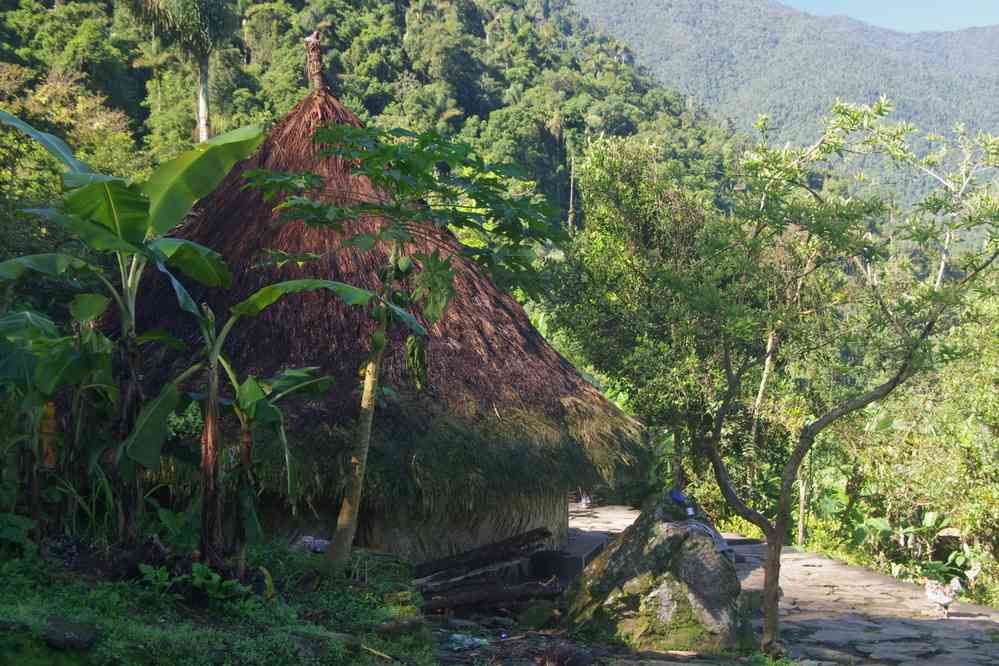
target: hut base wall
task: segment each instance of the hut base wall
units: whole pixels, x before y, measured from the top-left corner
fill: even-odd
[[[471,516],[455,517],[454,513],[440,512],[429,517],[410,518],[402,511],[395,515],[363,516],[357,541],[360,546],[399,555],[415,564],[448,556],[502,540],[543,526],[552,533],[552,538],[545,542],[546,547],[556,549],[565,545],[568,527],[568,503],[566,493],[555,492],[542,495],[513,497],[489,511]]]

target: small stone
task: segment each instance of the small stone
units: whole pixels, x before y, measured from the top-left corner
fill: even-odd
[[[501,627],[506,628],[511,628],[515,626],[517,622],[512,618],[499,616],[488,618],[487,622],[489,625]]]
[[[486,647],[489,645],[489,641],[485,639],[477,637],[461,634],[453,634],[449,636],[448,644],[451,649],[457,651],[462,651]]]
[[[42,633],[43,640],[52,648],[62,650],[86,650],[92,647],[101,636],[97,625],[71,622],[61,618],[54,617],[49,619],[46,627]]]

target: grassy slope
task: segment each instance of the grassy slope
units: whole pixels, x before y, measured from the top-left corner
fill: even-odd
[[[56,565],[36,558],[0,560],[0,620],[7,631],[0,632],[0,664],[75,666],[194,666],[238,664],[248,666],[297,666],[301,664],[360,665],[385,663],[370,652],[347,646],[330,634],[349,634],[361,639],[365,645],[390,655],[404,656],[415,665],[433,664],[433,650],[426,632],[386,641],[371,631],[377,624],[417,614],[416,595],[408,589],[408,569],[378,558],[358,567],[367,572],[365,581],[324,582],[313,592],[303,582],[310,556],[280,549],[261,548],[251,558],[255,564],[267,566],[280,590],[270,602],[253,593],[228,601],[211,601],[206,607],[193,608],[140,582],[95,582],[58,570]],[[53,615],[67,621],[97,624],[101,637],[89,653],[59,653],[49,650],[38,638]]]
[[[999,92],[999,51],[994,48],[999,32],[999,26],[945,33],[902,34],[841,17],[815,17],[767,0],[573,0],[580,12],[601,28],[635,48],[639,63],[648,66],[666,86],[694,95],[720,115],[734,119],[740,128],[749,129],[759,113],[770,113],[785,140],[805,141],[814,136],[818,120],[836,97],[849,101],[870,101],[883,94],[897,102],[900,117],[929,130],[947,130],[960,120],[975,128],[999,128],[999,109],[992,102]]]

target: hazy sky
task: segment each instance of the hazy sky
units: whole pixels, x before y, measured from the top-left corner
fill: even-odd
[[[869,23],[902,31],[949,30],[975,26],[999,24],[999,0],[777,0],[785,4],[817,15],[846,15]]]

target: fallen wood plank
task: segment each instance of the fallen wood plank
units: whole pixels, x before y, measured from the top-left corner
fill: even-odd
[[[534,582],[529,582],[518,585],[508,586],[494,584],[486,586],[464,589],[433,597],[423,604],[424,613],[444,609],[471,606],[485,606],[526,599],[550,599],[559,596],[564,589],[556,583],[548,584]]]
[[[489,574],[501,571],[506,568],[523,565],[531,560],[527,557],[523,556],[514,559],[497,562],[456,575],[451,575],[451,571],[441,571],[426,577],[413,580],[413,587],[425,594],[442,592],[480,577],[488,578]]]
[[[416,565],[413,569],[414,578],[425,578],[435,573],[447,570],[455,570],[455,575],[460,575],[462,569],[469,570],[487,565],[498,561],[511,559],[517,556],[525,554],[530,547],[543,540],[551,537],[551,532],[545,528],[537,529],[451,556]]]

